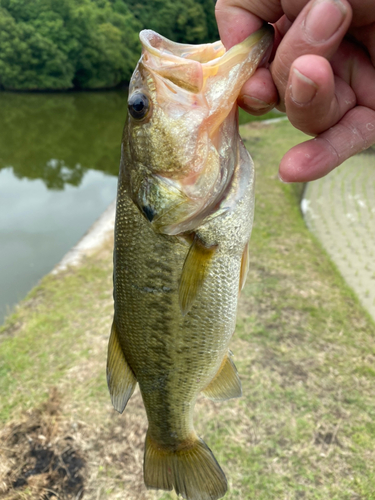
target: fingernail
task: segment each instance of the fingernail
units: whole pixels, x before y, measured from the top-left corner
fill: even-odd
[[[310,79],[301,73],[294,67],[292,71],[291,86],[291,97],[295,103],[304,105],[308,103],[313,99],[316,94],[318,86]]]
[[[312,6],[311,10],[309,12],[305,21],[305,30],[310,38],[315,41],[322,42],[328,40],[338,29],[344,20],[347,10],[346,6],[339,0],[317,0]]]
[[[247,95],[243,95],[241,98],[241,103],[244,107],[253,109],[254,110],[259,111],[272,107],[273,105],[259,99]]]
[[[286,184],[290,184],[290,182],[284,180],[281,176],[280,172],[278,172],[278,178],[282,183]]]

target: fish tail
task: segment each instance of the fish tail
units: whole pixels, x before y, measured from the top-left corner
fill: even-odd
[[[164,448],[158,445],[150,436],[148,431],[146,438],[144,461],[144,478],[147,488],[171,491],[173,488],[177,494],[188,500],[217,500],[223,497],[227,490],[227,481],[225,475],[208,446],[199,438],[195,436],[179,445],[177,449]]]

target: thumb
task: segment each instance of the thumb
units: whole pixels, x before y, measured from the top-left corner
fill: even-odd
[[[215,13],[221,40],[227,50],[233,46],[241,42],[261,27],[264,21],[271,22],[275,22],[284,14],[279,0],[266,0],[262,2],[258,0],[218,0],[215,7]]]

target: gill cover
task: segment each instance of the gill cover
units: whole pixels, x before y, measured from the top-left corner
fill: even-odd
[[[273,29],[267,24],[260,30],[226,52],[221,42],[196,46],[174,43],[150,30],[144,30],[139,34],[143,48],[142,55],[130,82],[128,119],[125,126],[122,156],[123,173],[130,195],[140,210],[158,232],[173,235],[192,230],[199,226],[206,217],[212,215],[230,182],[239,157],[238,125],[236,100],[243,85],[269,53],[273,39]]]

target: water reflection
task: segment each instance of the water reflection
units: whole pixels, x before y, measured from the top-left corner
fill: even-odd
[[[126,94],[119,92],[102,93],[42,94],[22,94],[0,93],[0,323],[4,320],[5,313],[31,289],[43,275],[50,271],[70,248],[74,245],[115,197],[120,153],[120,140],[126,113]]]
[[[48,94],[16,94],[4,92],[0,94],[0,170],[10,166],[18,178],[41,179],[49,189],[62,189],[67,184],[78,186],[88,168],[117,175],[118,170],[121,133],[126,114],[126,96],[124,92]]]

